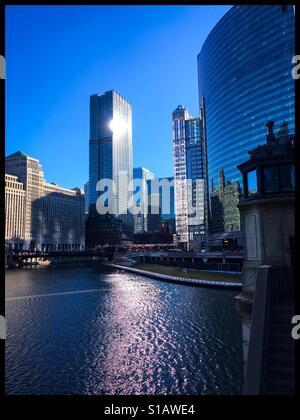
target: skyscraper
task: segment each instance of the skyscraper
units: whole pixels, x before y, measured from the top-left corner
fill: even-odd
[[[84,184],[84,188],[85,204],[85,213],[88,214],[89,208],[89,183],[88,181]]]
[[[159,189],[159,201],[160,215],[161,225],[165,227],[169,233],[174,234],[176,229],[175,228],[175,214],[174,191],[174,177],[168,177],[164,178],[158,178],[159,183],[163,183],[165,179],[169,184],[170,182],[170,187],[169,194],[163,194],[163,190],[162,185]]]
[[[96,203],[98,198],[105,191],[96,191],[97,182],[102,179],[110,179],[115,185],[114,206],[114,210],[110,217],[104,217],[108,222],[114,218],[122,220],[122,233],[128,237],[133,233],[133,219],[127,208],[129,195],[129,186],[133,176],[132,171],[132,111],[130,103],[115,91],[111,90],[104,93],[103,95],[95,94],[90,97],[90,129],[89,152],[89,215],[93,217],[97,214],[96,209]],[[99,243],[101,243],[101,233],[99,230]],[[94,225],[99,227],[102,223]]]
[[[5,174],[5,240],[7,244],[10,248],[22,248],[24,241],[25,226],[24,222],[25,210],[25,199],[26,193],[23,187],[23,183],[18,181],[18,177],[13,175]]]
[[[239,197],[242,192],[240,186],[239,181],[235,182],[225,181],[225,175],[222,167],[219,172],[218,186],[215,188],[212,182],[211,185],[211,216],[210,233],[233,232],[233,231],[238,232],[240,229],[240,223],[239,210],[237,206],[239,202]]]
[[[137,185],[138,190],[136,189],[138,196],[136,204],[140,208],[140,212],[134,216],[134,233],[144,232],[148,231],[148,190],[147,181],[153,179],[154,179],[154,174],[147,169],[143,167],[137,167],[133,169],[133,177],[135,182],[139,181],[142,185]]]
[[[39,237],[39,219],[31,217],[33,213],[39,213],[41,210],[41,201],[39,200],[43,195],[44,173],[38,160],[29,156],[23,152],[18,151],[6,157],[5,162],[5,173],[16,176],[23,185],[25,192],[26,190],[25,201],[24,234],[25,248],[35,247]]]
[[[156,232],[164,230],[171,234],[175,234],[175,230],[174,187],[174,177],[166,177],[164,178],[157,178],[147,181],[148,191],[148,231],[152,232]]]
[[[199,100],[205,120],[208,154],[208,178],[213,180],[214,185],[218,185],[218,170],[223,167],[227,180],[243,182],[236,166],[248,158],[248,151],[265,142],[265,132],[264,123],[268,120],[275,120],[278,125],[274,128],[279,130],[283,121],[287,121],[291,134],[295,128],[294,104],[295,87],[291,72],[293,66],[292,58],[295,54],[295,19],[293,6],[267,5],[248,6],[240,5],[231,8],[216,25],[206,39],[198,56],[198,70]]]
[[[178,243],[184,248],[188,248],[191,243],[195,245],[205,241],[207,218],[207,184],[206,161],[206,149],[202,121],[199,117],[195,118],[189,115],[185,107],[179,105],[173,113],[173,145],[174,167],[175,201],[176,229]]]

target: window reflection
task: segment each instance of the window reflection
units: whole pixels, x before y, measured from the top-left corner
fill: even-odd
[[[290,165],[285,165],[281,166],[280,171],[281,169],[281,187],[282,191],[287,191],[294,190],[295,188],[295,165],[289,164]]]
[[[248,196],[254,195],[257,194],[257,179],[256,170],[251,170],[253,171],[248,172]]]
[[[279,190],[279,171],[277,166],[272,166],[274,167],[265,167],[264,170],[264,187],[265,193],[278,192]]]

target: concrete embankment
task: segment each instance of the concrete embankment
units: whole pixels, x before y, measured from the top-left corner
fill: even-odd
[[[179,283],[191,285],[205,286],[210,287],[230,288],[239,289],[242,287],[242,283],[238,281],[226,281],[198,279],[185,277],[181,277],[169,275],[151,271],[147,271],[135,268],[117,264],[107,263],[103,263],[103,265],[109,267],[113,268],[120,269],[131,272],[144,275],[148,277],[155,278],[159,280]]]

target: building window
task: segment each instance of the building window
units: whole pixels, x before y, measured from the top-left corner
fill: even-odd
[[[247,173],[248,179],[248,196],[251,196],[257,194],[257,178],[256,169],[251,171]]]
[[[264,188],[264,192],[267,193],[278,192],[279,190],[279,170],[277,166],[272,166],[274,167],[265,167],[263,171]]]
[[[291,191],[295,189],[295,165],[291,164],[287,164],[289,165],[282,165],[280,168],[280,178],[281,190],[284,191]]]

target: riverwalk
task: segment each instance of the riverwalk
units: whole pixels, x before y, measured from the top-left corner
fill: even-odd
[[[231,288],[239,289],[242,287],[242,283],[239,281],[229,281],[211,280],[183,277],[175,276],[152,271],[144,270],[132,267],[122,265],[118,264],[108,263],[103,263],[104,266],[110,267],[144,275],[153,278],[161,280],[185,284],[201,286],[215,287],[228,288],[233,289]]]

